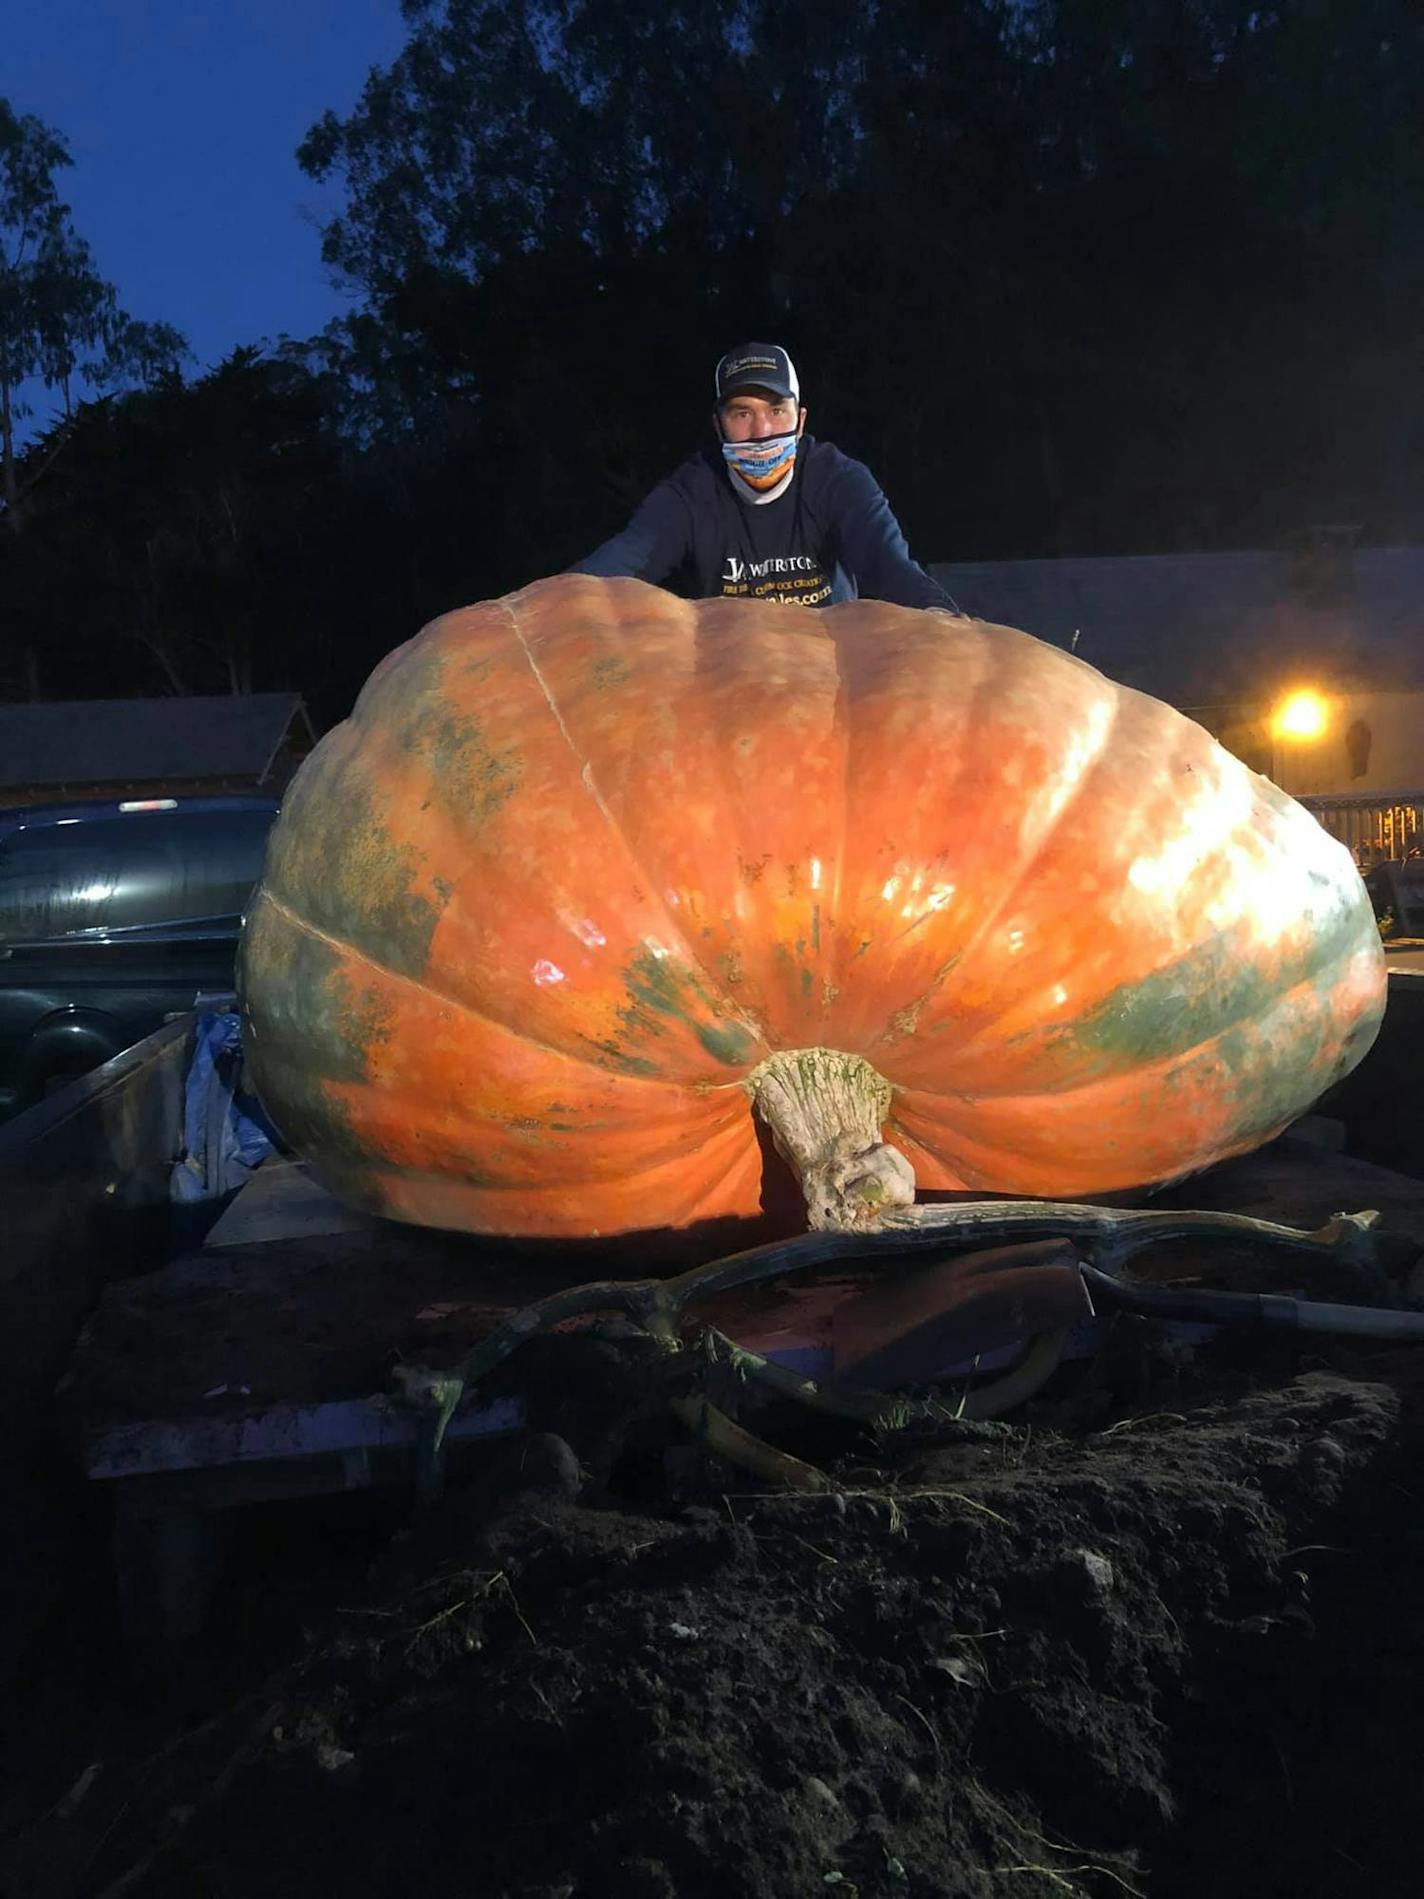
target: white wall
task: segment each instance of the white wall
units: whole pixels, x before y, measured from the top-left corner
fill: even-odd
[[[1342,694],[1330,700],[1327,728],[1318,739],[1272,739],[1266,718],[1225,720],[1216,731],[1222,743],[1252,766],[1269,774],[1283,789],[1296,796],[1339,795],[1353,797],[1424,794],[1424,692],[1361,692]],[[1352,729],[1362,727],[1369,734],[1366,745],[1357,729],[1353,755],[1349,741]]]
[[[1357,692],[1332,700],[1327,730],[1316,740],[1275,740],[1273,775],[1282,788],[1295,796],[1334,793],[1357,796],[1424,791],[1424,693],[1383,693]],[[1348,741],[1353,729],[1356,745],[1353,754]]]

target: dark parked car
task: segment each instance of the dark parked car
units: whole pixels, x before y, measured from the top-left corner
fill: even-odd
[[[261,871],[276,799],[230,795],[0,809],[0,1115],[26,1105],[138,1041],[205,991],[231,991],[242,914]]]

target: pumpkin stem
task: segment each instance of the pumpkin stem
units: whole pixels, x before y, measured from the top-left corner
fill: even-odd
[[[904,1155],[881,1140],[881,1127],[890,1109],[891,1085],[862,1057],[833,1049],[813,1048],[777,1052],[753,1070],[744,1082],[781,1155],[793,1169],[805,1195],[809,1228],[813,1230],[865,1230],[878,1226],[887,1213],[915,1202],[914,1171]]]

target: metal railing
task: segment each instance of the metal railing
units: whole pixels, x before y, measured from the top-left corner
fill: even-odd
[[[1402,859],[1411,848],[1424,849],[1424,791],[1377,796],[1313,795],[1300,797],[1298,801],[1315,815],[1325,830],[1359,856],[1364,851],[1374,859]]]

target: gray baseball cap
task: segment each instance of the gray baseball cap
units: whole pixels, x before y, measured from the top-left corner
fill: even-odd
[[[786,350],[774,344],[747,343],[730,350],[718,363],[715,376],[716,398],[720,405],[736,394],[752,391],[763,391],[799,402],[799,382],[795,368]]]

